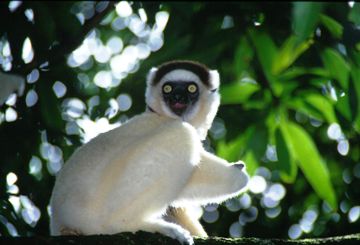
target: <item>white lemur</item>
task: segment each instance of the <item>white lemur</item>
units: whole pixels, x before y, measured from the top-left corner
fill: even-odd
[[[191,61],[172,61],[151,69],[147,77],[146,99],[147,111],[134,117],[119,127],[98,136],[78,149],[71,157],[57,176],[50,203],[51,209],[51,222],[50,227],[52,235],[85,234],[113,234],[127,231],[134,232],[140,230],[151,232],[158,232],[189,244],[193,243],[192,236],[207,236],[199,221],[187,213],[186,207],[193,204],[200,205],[222,202],[239,194],[247,184],[249,177],[245,170],[243,161],[232,164],[204,150],[201,141],[204,140],[215,116],[220,102],[219,87],[219,73],[215,70],[210,70],[205,65]]]

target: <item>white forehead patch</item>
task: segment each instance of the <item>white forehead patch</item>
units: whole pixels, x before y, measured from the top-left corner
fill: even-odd
[[[194,73],[190,71],[182,69],[176,69],[168,73],[160,80],[159,84],[163,85],[162,84],[169,81],[175,81],[192,82],[201,83],[201,81],[199,77]]]

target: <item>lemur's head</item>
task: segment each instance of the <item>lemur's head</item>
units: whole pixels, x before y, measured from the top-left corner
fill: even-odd
[[[220,97],[218,90],[220,82],[218,72],[210,69],[204,65],[193,61],[180,60],[167,62],[155,68],[151,69],[147,77],[146,102],[149,110],[152,110],[160,115],[182,120],[190,123],[197,129],[201,138],[205,138],[208,130],[211,126],[213,120],[217,112],[220,101]]]

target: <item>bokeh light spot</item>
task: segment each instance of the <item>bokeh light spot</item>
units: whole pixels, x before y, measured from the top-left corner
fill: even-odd
[[[54,87],[52,87],[55,94],[57,98],[61,98],[62,97],[66,94],[67,90],[67,89],[64,83],[60,82],[61,81],[56,81],[53,86]]]
[[[302,233],[302,230],[300,226],[301,225],[295,224],[291,226],[288,231],[288,236],[292,239],[296,239],[300,237]]]
[[[132,100],[130,96],[126,94],[121,94],[117,97],[116,101],[117,100],[119,106],[119,110],[121,111],[125,111],[129,110],[132,104]]]
[[[252,193],[257,194],[264,192],[267,186],[265,179],[261,176],[256,175],[252,177],[249,182],[249,189]]]
[[[360,206],[357,206],[353,207],[349,210],[348,217],[349,222],[352,223],[356,222],[359,219],[360,215]]]
[[[36,104],[38,100],[38,96],[35,90],[29,90],[27,94],[25,99],[27,107],[31,107],[35,105]]]

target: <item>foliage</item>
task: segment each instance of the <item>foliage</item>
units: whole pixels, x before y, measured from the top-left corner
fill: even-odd
[[[244,160],[252,177],[249,193],[220,206],[211,205],[205,208],[203,222],[210,234],[225,236],[235,236],[284,237],[340,235],[359,230],[360,196],[358,187],[360,180],[360,59],[359,2],[350,7],[347,3],[319,3],[307,2],[285,3],[163,3],[133,2],[130,14],[126,12],[128,5],[121,1],[116,10],[112,4],[89,2],[70,3],[24,2],[14,10],[9,7],[13,2],[1,2],[0,13],[8,21],[0,23],[0,62],[4,71],[25,76],[24,92],[17,88],[18,95],[12,93],[0,109],[1,164],[0,179],[1,206],[0,217],[0,233],[4,235],[48,234],[47,207],[56,172],[76,148],[90,137],[90,128],[109,128],[144,110],[144,80],[148,70],[162,62],[174,59],[190,59],[197,60],[220,72],[222,103],[206,144],[220,156],[230,161]],[[33,56],[24,57],[23,45],[27,38],[31,41]],[[110,40],[118,44],[111,48]]]

